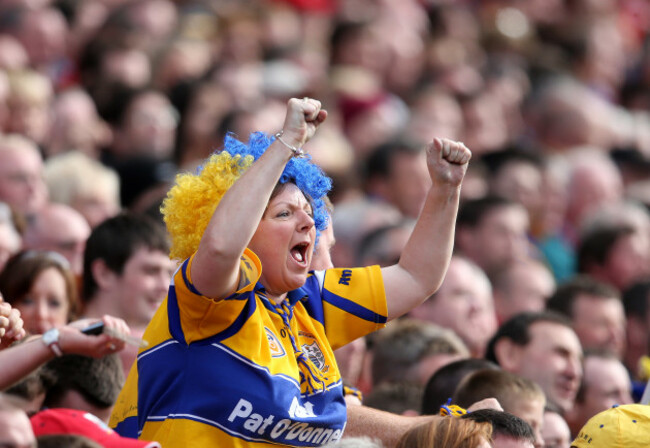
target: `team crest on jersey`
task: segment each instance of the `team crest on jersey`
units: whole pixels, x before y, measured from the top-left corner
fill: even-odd
[[[315,340],[312,344],[303,344],[302,349],[306,356],[311,360],[314,365],[322,371],[325,367],[325,358],[319,346]]]
[[[277,337],[272,331],[265,327],[266,334],[269,345],[271,356],[275,358],[284,356],[286,353],[281,343]]]

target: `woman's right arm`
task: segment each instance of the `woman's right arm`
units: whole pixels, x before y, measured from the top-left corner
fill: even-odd
[[[203,295],[214,298],[224,298],[235,292],[238,284],[240,258],[256,230],[265,210],[273,190],[280,178],[286,164],[294,153],[277,139],[256,162],[252,164],[224,195],[214,213],[202,237],[191,267],[192,283]],[[322,109],[319,100],[293,99],[289,100],[283,128],[283,139],[287,144],[301,148],[313,135],[318,126],[325,120],[327,113]]]
[[[110,335],[105,333],[97,336],[84,335],[73,323],[59,328],[59,346],[62,354],[75,354],[99,358],[109,354],[118,352],[124,348],[124,340],[119,335],[129,335],[130,331],[125,322],[121,319],[105,315],[102,319],[106,328],[114,330],[119,336]],[[54,351],[42,341],[42,336],[39,335],[0,351],[0,390],[4,390],[17,382],[56,356]]]

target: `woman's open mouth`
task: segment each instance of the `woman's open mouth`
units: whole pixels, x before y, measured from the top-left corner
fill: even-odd
[[[307,260],[306,254],[309,247],[309,243],[305,242],[296,245],[292,248],[290,252],[294,260],[301,264],[305,265]]]

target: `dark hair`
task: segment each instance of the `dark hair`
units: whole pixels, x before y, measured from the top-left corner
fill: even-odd
[[[55,381],[55,376],[43,366],[39,366],[36,370],[27,375],[22,377],[19,381],[3,391],[8,395],[19,397],[29,401],[31,401],[40,396],[45,394]]]
[[[572,278],[568,281],[558,286],[556,290],[547,302],[547,309],[555,311],[573,319],[573,309],[575,301],[580,294],[588,295],[597,299],[609,299],[614,298],[620,301],[620,293],[614,288],[607,284],[600,282],[589,276],[585,275],[579,275]]]
[[[41,250],[30,250],[20,251],[9,259],[0,275],[0,291],[7,303],[14,304],[28,294],[37,278],[42,272],[50,268],[56,269],[64,279],[69,309],[67,318],[69,322],[76,317],[79,310],[79,302],[76,282],[67,259],[57,252]]]
[[[495,209],[503,207],[507,207],[514,206],[519,204],[503,197],[494,195],[489,195],[481,198],[466,200],[461,203],[458,213],[457,222],[457,227],[476,227],[480,225],[485,216]]]
[[[636,230],[632,227],[627,225],[618,225],[620,226],[607,227],[590,232],[580,240],[577,250],[578,272],[588,272],[591,267],[604,264],[616,243],[622,238],[634,234]]]
[[[634,317],[644,319],[647,315],[650,308],[650,279],[646,279],[634,283],[624,291],[622,296],[626,317]]]
[[[412,230],[412,220],[405,219],[398,222],[385,225],[370,231],[364,235],[359,243],[357,251],[357,265],[361,266],[366,264],[365,260],[373,260],[371,262],[385,266],[397,264],[400,254],[389,253],[388,241],[392,231],[398,231],[403,229],[408,230]]]
[[[425,151],[423,146],[402,138],[382,144],[375,148],[369,156],[365,165],[366,175],[366,180],[377,177],[382,178],[386,178],[390,176],[395,158],[402,154],[411,155],[417,155]]]
[[[514,145],[500,150],[484,154],[479,158],[489,170],[492,177],[499,176],[500,170],[512,163],[524,163],[533,166],[539,170],[543,170],[545,163],[543,156],[539,152],[535,152],[532,148]]]
[[[541,311],[539,312],[525,312],[514,316],[500,326],[495,334],[488,343],[486,350],[485,359],[493,362],[499,364],[495,351],[495,347],[498,341],[504,338],[510,339],[514,343],[520,346],[526,346],[531,340],[530,329],[533,324],[540,322],[545,322],[557,324],[572,329],[571,321],[565,316],[554,311]]]
[[[451,330],[429,322],[406,318],[392,322],[389,326],[377,333],[374,343],[372,365],[372,380],[375,385],[385,382],[405,381],[416,381],[412,378],[414,369],[425,358],[432,355],[445,354],[469,356],[469,352],[459,337]]]
[[[84,303],[90,301],[96,293],[98,286],[93,275],[92,266],[96,260],[102,260],[112,272],[121,275],[126,264],[138,249],[143,248],[160,251],[168,255],[170,247],[169,239],[164,227],[158,222],[149,216],[132,213],[123,213],[106,220],[93,229],[86,243],[84,255],[83,278],[82,290]]]
[[[535,436],[532,427],[524,420],[510,413],[491,409],[481,409],[462,415],[460,419],[465,419],[481,423],[490,423],[492,427],[492,436],[501,435],[521,440],[526,440],[535,443]]]
[[[54,376],[55,380],[47,392],[44,402],[45,407],[62,407],[60,403],[67,391],[72,390],[79,392],[87,402],[99,408],[106,409],[114,404],[124,382],[124,376],[122,364],[117,354],[112,354],[96,359],[91,357],[78,355],[66,355],[52,360],[43,367]]]
[[[442,367],[433,374],[426,384],[422,399],[421,415],[434,415],[438,414],[441,406],[447,402],[460,382],[469,374],[475,371],[485,369],[500,369],[495,363],[482,359],[470,358],[452,362]]]
[[[383,383],[373,388],[371,392],[364,398],[363,403],[366,406],[400,415],[406,411],[411,410],[418,412],[422,398],[423,386],[412,382],[389,382]]]
[[[452,403],[467,409],[474,403],[487,398],[496,398],[506,412],[510,412],[520,402],[529,401],[535,397],[544,397],[544,391],[533,381],[513,373],[502,370],[484,369],[472,373],[466,376],[457,387],[453,395]]]

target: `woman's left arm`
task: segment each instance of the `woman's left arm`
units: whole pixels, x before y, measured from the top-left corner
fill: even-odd
[[[421,303],[437,290],[444,279],[453,249],[455,224],[459,203],[461,186],[471,155],[470,151],[463,143],[437,138],[427,147],[427,162],[430,175],[433,183],[427,195],[423,209],[398,263],[382,269],[387,300],[388,320],[401,316]]]

